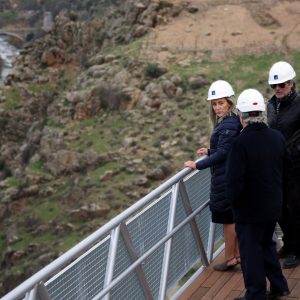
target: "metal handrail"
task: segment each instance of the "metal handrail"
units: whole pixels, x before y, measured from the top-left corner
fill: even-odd
[[[96,296],[91,300],[98,300],[108,293],[108,291],[112,288],[134,269],[140,264],[151,254],[167,241],[179,230],[185,225],[192,219],[202,210],[208,205],[208,201],[206,203],[194,211],[194,213],[192,214],[177,226],[167,235],[152,247],[143,255],[138,259],[128,268],[115,279],[105,288]]]
[[[108,234],[122,222],[123,222],[130,216],[141,209],[152,200],[168,190],[186,176],[193,171],[189,168],[185,168],[179,172],[144,197],[127,209],[114,218],[90,235],[52,262],[33,275],[7,294],[0,300],[15,300],[25,295],[24,294],[32,289],[41,282],[45,281],[48,278],[54,273],[59,270],[70,262],[75,259],[81,254],[102,238]],[[167,241],[167,238],[163,239]]]
[[[180,229],[190,222],[192,230],[195,236],[196,243],[198,247],[203,268],[207,267],[213,256],[213,244],[215,239],[214,235],[215,227],[211,225],[209,235],[207,253],[206,253],[195,222],[195,216],[208,207],[208,200],[193,211],[189,205],[188,197],[183,181],[193,171],[189,168],[185,168],[120,214],[104,225],[82,241],[25,281],[3,297],[1,300],[14,300],[19,299],[25,295],[26,299],[35,300],[37,294],[42,293],[46,300],[51,298],[47,294],[47,290],[43,283],[51,277],[54,273],[59,271],[69,263],[73,261],[92,247],[102,239],[102,240],[110,234],[110,243],[109,258],[107,264],[104,286],[97,295],[93,296],[93,300],[102,298],[109,299],[110,291],[123,279],[131,272],[139,268],[139,275],[141,281],[144,286],[144,292],[147,299],[153,299],[151,292],[144,279],[143,269],[141,267],[142,262],[152,254],[156,250],[165,243],[164,259],[164,266],[161,275],[159,294],[158,299],[164,299],[167,287],[166,282],[167,281],[172,238]],[[148,204],[155,199],[170,192],[171,189],[172,195],[168,223],[167,234],[158,241],[153,246],[140,256],[134,258],[130,266],[127,268],[115,278],[113,278],[113,272],[116,256],[118,239],[121,232],[126,235],[126,220],[135,215]],[[184,195],[183,200],[187,214],[184,220],[174,228],[174,221],[177,197],[179,192]],[[130,237],[128,237],[127,242],[130,248]],[[178,290],[177,294],[181,293]]]

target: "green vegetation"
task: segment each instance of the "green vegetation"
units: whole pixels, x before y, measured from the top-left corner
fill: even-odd
[[[19,188],[23,185],[22,184],[19,178],[14,177],[10,177],[7,179],[7,183],[9,187],[14,188]]]
[[[116,149],[118,147],[120,141],[118,136],[114,133],[127,126],[127,121],[121,117],[119,113],[112,113],[106,120],[105,124],[99,124],[99,122],[96,118],[92,118],[78,122],[73,124],[73,130],[80,133],[80,138],[71,144],[71,149],[76,151],[81,152],[87,151],[87,149],[93,150],[99,153],[102,153]]]
[[[19,90],[15,87],[13,87],[11,88],[6,90],[5,89],[3,93],[6,99],[6,100],[4,103],[4,108],[9,111],[17,109],[21,104],[21,98]]]
[[[40,94],[41,93],[45,93],[50,91],[54,91],[55,89],[54,85],[49,83],[45,84],[38,84],[32,83],[28,85],[28,90],[31,92]]]
[[[29,243],[31,243],[33,239],[32,234],[28,232],[23,232],[19,234],[19,238],[16,242],[12,244],[12,248],[13,250],[26,249]]]
[[[128,44],[124,44],[118,45],[112,48],[106,48],[102,53],[106,55],[111,54],[119,58],[121,63],[125,65],[130,61],[137,59],[140,55],[144,41],[143,37],[134,41]]]
[[[165,73],[157,63],[148,63],[145,68],[145,75],[148,77],[153,78],[157,78],[161,76],[161,75]]]
[[[64,126],[59,120],[55,120],[50,118],[47,118],[47,122],[46,123],[48,127],[59,128],[64,128]]]
[[[39,160],[32,162],[28,165],[28,169],[35,172],[40,172],[42,170],[43,166],[43,161]]]
[[[0,12],[0,27],[2,27],[11,23],[15,22],[18,18],[18,14],[16,12],[10,11],[3,11],[5,12]]]
[[[64,252],[68,250],[72,247],[77,243],[81,241],[84,238],[78,233],[79,232],[75,230],[71,232],[69,232],[65,237],[64,235],[63,242],[56,248],[57,252]]]
[[[175,5],[174,4],[167,1],[160,1],[159,3],[158,10],[166,8],[171,8]]]
[[[0,253],[4,253],[3,252],[5,246],[6,236],[4,233],[0,233]]]
[[[209,83],[219,79],[224,79],[230,82],[235,88],[237,94],[241,92],[244,89],[252,87],[261,90],[263,93],[268,87],[267,81],[269,68],[275,61],[286,60],[290,62],[294,65],[300,65],[300,52],[290,52],[288,58],[286,55],[278,53],[274,54],[267,54],[259,56],[249,55],[240,56],[229,59],[225,62],[212,62],[204,61],[200,63],[196,62],[192,62],[190,66],[185,67],[173,64],[170,65],[170,72],[177,74],[182,78],[184,87],[187,87],[187,80],[191,77],[200,75],[205,76]],[[206,95],[208,87],[197,90],[198,93]]]
[[[51,175],[47,179],[43,160],[31,161],[27,167],[28,177],[37,175],[46,180],[39,184],[40,195],[24,200],[17,208],[20,213],[14,220],[18,227],[18,241],[12,244],[12,250],[22,249],[26,252],[29,244],[47,245],[51,251],[56,253],[65,251],[81,240],[84,234],[88,234],[100,226],[138,200],[135,195],[139,196],[158,186],[158,181],[148,181],[149,186],[139,189],[134,181],[139,177],[147,177],[147,173],[160,164],[165,159],[164,152],[170,149],[161,147],[162,143],[178,142],[183,154],[170,153],[170,161],[177,172],[182,165],[181,155],[194,155],[199,138],[199,132],[206,136],[209,132],[208,102],[206,99],[208,86],[213,80],[224,79],[232,83],[237,96],[243,89],[253,87],[258,89],[267,97],[270,92],[267,82],[268,71],[273,62],[286,59],[295,65],[300,65],[300,52],[291,52],[288,57],[278,54],[268,54],[260,56],[246,55],[229,59],[224,62],[193,61],[186,67],[171,63],[168,66],[169,71],[163,76],[167,79],[174,75],[179,75],[182,81],[179,85],[184,89],[183,96],[163,98],[162,109],[153,112],[141,109],[131,120],[126,113],[104,108],[92,118],[80,121],[68,119],[62,109],[62,116],[50,107],[45,121],[47,126],[56,128],[59,133],[64,132],[63,141],[71,150],[81,153],[92,151],[99,153],[113,152],[114,160],[102,162],[95,166],[90,165],[75,172],[54,180]],[[144,39],[139,39],[128,44],[118,45],[114,48],[106,49],[103,54],[116,56],[115,64],[119,61],[119,66],[127,66],[129,62],[134,61],[135,74],[141,77],[134,80],[140,80],[140,85],[145,87],[150,82],[160,82],[156,79],[164,73],[159,64],[152,61],[141,61],[140,56]],[[79,69],[67,66],[60,81],[55,87],[49,83],[44,84],[30,83],[26,86],[31,93],[38,93],[67,91],[67,86],[75,82]],[[91,218],[87,220],[72,220],[68,211],[89,203],[108,204],[112,210],[105,216]],[[0,103],[0,109],[11,111],[20,108],[22,103],[17,86],[2,90],[6,100]],[[128,136],[138,139],[138,143],[124,151],[126,160],[122,161],[123,156],[116,160],[118,150],[122,147],[123,139]],[[198,89],[190,89],[189,78],[203,76],[208,84]],[[18,188],[22,187],[21,179],[10,176],[7,180],[8,187]],[[5,251],[6,234],[0,232],[0,252]],[[71,222],[69,229],[57,233],[57,227]],[[144,159],[137,168],[131,167],[132,159]],[[99,180],[108,171],[112,171],[112,177],[105,180]],[[25,266],[20,263],[21,267],[14,267],[16,271],[22,271]],[[168,7],[168,2],[161,1],[161,8]],[[68,105],[71,111],[73,103],[66,101],[62,105]],[[0,162],[0,171],[5,169],[5,164]],[[43,69],[47,78],[48,68]],[[185,277],[189,277],[193,271],[192,269]],[[111,86],[107,85],[107,90],[111,91]],[[55,105],[56,98],[50,103]],[[141,172],[134,173],[140,167]],[[137,194],[131,193],[131,187]],[[78,88],[74,83],[73,89]],[[74,138],[70,144],[70,138]],[[71,195],[74,190],[75,196]]]
[[[30,211],[31,209],[31,212],[34,216],[35,217],[42,222],[46,223],[50,221],[55,219],[56,217],[62,213],[62,209],[60,204],[59,206],[59,202],[53,201],[48,201],[50,200],[37,204],[32,205]]]

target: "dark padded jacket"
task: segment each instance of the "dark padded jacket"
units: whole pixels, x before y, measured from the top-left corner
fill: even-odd
[[[294,133],[300,129],[300,97],[294,90],[292,93],[280,102],[280,106],[278,114],[276,111],[276,97],[274,96],[270,99],[267,105],[267,109],[268,123],[270,128],[276,129],[281,132],[288,142],[294,134]]]
[[[211,171],[211,180],[210,203],[210,208],[211,210],[219,213],[231,209],[230,205],[226,198],[225,187],[225,169],[226,161],[228,153],[233,141],[238,135],[242,127],[240,123],[239,117],[232,113],[232,115],[225,118],[215,127],[212,133],[210,140],[210,147],[209,152],[207,157],[201,160],[196,163],[196,168],[200,170],[210,167]]]
[[[292,162],[289,166],[288,175],[288,179],[285,183],[284,203],[288,204],[293,214],[297,215],[300,221],[300,203],[299,199],[300,187],[300,115],[300,95],[295,92],[297,91],[292,91],[291,94],[286,97],[281,101],[278,113],[276,111],[276,98],[274,95],[269,101],[267,106],[268,120],[269,127],[279,130],[287,140],[287,150]]]
[[[239,223],[258,224],[268,222],[277,221],[281,214],[283,191],[283,180],[285,171],[285,167],[288,162],[286,147],[286,142],[282,134],[275,130],[268,128],[266,124],[261,123],[251,124],[244,128],[238,138],[234,142],[227,159],[226,187],[227,197],[232,205],[234,217],[234,221]]]

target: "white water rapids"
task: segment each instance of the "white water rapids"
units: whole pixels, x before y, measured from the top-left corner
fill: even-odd
[[[6,37],[0,35],[0,56],[3,62],[3,65],[0,76],[0,82],[8,75],[12,68],[14,59],[18,55],[19,51],[17,48],[10,44],[8,42]]]

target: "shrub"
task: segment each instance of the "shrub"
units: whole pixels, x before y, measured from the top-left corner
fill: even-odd
[[[145,75],[148,77],[154,78],[158,78],[159,77],[165,73],[165,71],[159,64],[155,63],[148,63],[145,69]]]

